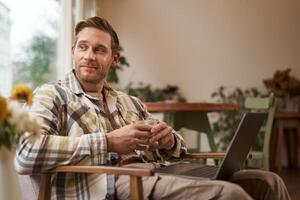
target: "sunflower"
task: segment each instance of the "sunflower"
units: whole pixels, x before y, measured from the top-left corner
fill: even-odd
[[[0,97],[0,122],[6,119],[9,114],[8,108],[8,104],[6,98],[5,98],[1,96]]]
[[[21,100],[25,101],[30,105],[32,104],[32,100],[33,94],[31,88],[24,84],[18,84],[20,85],[16,85],[13,89],[12,94],[12,99],[17,100]]]

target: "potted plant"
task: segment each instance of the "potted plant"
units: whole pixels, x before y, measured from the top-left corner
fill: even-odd
[[[270,78],[263,80],[263,82],[265,86],[269,91],[269,92],[273,92],[275,95],[279,100],[279,104],[278,106],[279,110],[293,112],[298,112],[299,110],[300,85],[300,81],[297,78],[290,75],[291,69],[288,68],[284,70],[276,70],[272,78]]]
[[[131,83],[125,88],[125,92],[129,94],[130,95],[138,97],[141,101],[146,102],[154,102],[165,101],[182,102],[186,102],[186,100],[181,94],[179,91],[179,87],[178,86],[168,85],[166,87],[162,88],[152,88],[151,85],[145,85],[141,82],[137,87],[133,87]]]
[[[125,68],[123,67],[129,67],[129,62],[128,64],[126,57],[121,53],[124,51],[122,47],[120,46],[119,45],[119,49],[118,49],[121,54],[120,55],[119,62],[115,65],[111,66],[110,70],[108,74],[107,81],[112,84],[116,84],[120,81],[119,80],[117,72],[118,70],[121,71]]]

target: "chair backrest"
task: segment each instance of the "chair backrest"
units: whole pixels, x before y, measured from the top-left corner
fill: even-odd
[[[195,102],[187,102],[169,103],[166,102],[162,103],[146,103],[149,112],[162,112],[164,117],[163,120],[171,126],[177,131],[181,132],[182,128],[188,129],[196,131],[196,138],[194,134],[192,137],[184,138],[189,140],[189,142],[193,143],[192,147],[188,144],[188,152],[199,152],[200,150],[201,140],[200,133],[205,133],[207,137],[211,153],[212,152],[216,152],[218,147],[215,141],[214,134],[211,127],[207,114],[210,112],[234,112],[238,111],[239,107],[237,104],[227,103],[217,103]]]
[[[185,128],[197,131],[198,133],[194,139],[196,140],[196,147],[194,148],[189,148],[188,151],[191,152],[198,152],[202,150],[200,148],[201,144],[201,138],[200,133],[206,133],[208,142],[211,152],[216,152],[217,150],[217,146],[214,140],[215,140],[214,135],[211,129],[209,120],[206,112],[175,112],[173,116],[173,127],[176,131],[184,127]]]
[[[268,115],[266,123],[264,127],[262,127],[261,133],[265,134],[264,135],[263,140],[263,151],[262,166],[265,170],[269,170],[269,150],[271,135],[276,108],[276,103],[277,105],[276,99],[272,93],[270,96],[266,97],[247,97],[245,101],[245,108],[249,110],[264,112],[268,112]]]

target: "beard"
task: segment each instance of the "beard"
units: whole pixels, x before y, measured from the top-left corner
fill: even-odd
[[[82,81],[88,83],[96,84],[106,79],[107,73],[102,69],[104,69],[102,65],[101,64],[93,63],[81,63],[75,67],[75,70],[77,78]]]

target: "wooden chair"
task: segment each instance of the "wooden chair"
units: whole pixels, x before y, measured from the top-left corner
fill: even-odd
[[[156,105],[154,104],[150,105],[150,112],[154,110],[166,109],[167,112],[171,111],[172,114],[168,115],[167,113],[165,120],[170,121],[174,120],[171,124],[175,125],[175,129],[183,125],[182,123],[184,120],[186,128],[193,128],[193,129],[206,131],[207,135],[209,135],[209,142],[211,146],[214,153],[205,152],[203,153],[190,153],[182,156],[180,159],[206,159],[210,158],[215,159],[222,159],[226,155],[222,152],[216,152],[217,149],[213,139],[207,116],[207,112],[218,111],[223,111],[224,109],[227,111],[235,111],[239,108],[235,105],[231,104],[221,105],[217,104],[201,103],[194,103],[188,104],[174,103],[176,104],[171,103],[168,108],[168,105]],[[130,176],[130,185],[131,199],[135,200],[139,200],[143,199],[143,193],[142,182],[141,178],[144,176],[150,176],[155,175],[153,171],[149,169],[127,168],[123,167],[101,166],[60,166],[48,171],[40,187],[39,195],[38,199],[43,200],[50,199],[51,189],[50,183],[51,173],[103,173],[117,175],[126,175]],[[174,112],[174,109],[176,109],[181,112]],[[198,137],[199,141],[200,146],[200,137]],[[199,118],[201,119],[199,123]]]
[[[96,173],[101,174],[103,173],[115,175],[126,175],[130,176],[130,191],[132,200],[144,200],[143,196],[142,177],[145,176],[153,176],[154,174],[153,170],[149,169],[133,168],[124,167],[102,166],[60,166],[46,172],[39,189],[38,200],[46,200],[50,199],[51,195],[51,173]],[[217,159],[221,159],[224,157],[224,153],[191,153],[193,154],[188,154],[181,157],[180,159],[205,159],[210,158]]]
[[[141,177],[144,176],[151,176],[154,174],[152,170],[148,169],[143,169],[123,167],[101,166],[60,166],[48,171],[41,184],[40,187],[38,198],[38,200],[46,200],[50,199],[51,193],[51,187],[50,183],[51,177],[51,173],[96,173],[101,174],[103,173],[117,175],[126,175],[130,176],[130,185],[131,199],[134,200],[142,200],[143,198],[143,190]]]
[[[261,168],[265,169],[266,170],[270,170],[269,163],[269,157],[270,141],[273,124],[275,114],[276,106],[276,100],[273,94],[269,95],[271,96],[265,97],[247,97],[245,101],[245,108],[249,110],[263,112],[267,112],[268,114],[267,120],[264,126],[261,128],[260,133],[264,135],[263,140],[263,147],[262,151],[252,151],[250,152],[253,160],[257,159],[261,159],[262,163]]]

